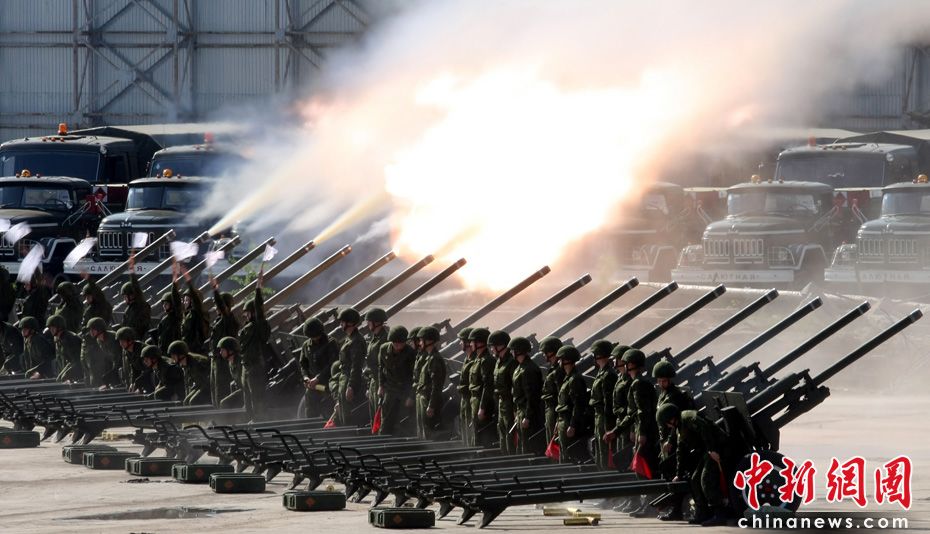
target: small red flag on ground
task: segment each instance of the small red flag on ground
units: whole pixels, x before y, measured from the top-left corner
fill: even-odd
[[[554,435],[546,449],[545,456],[551,459],[556,460],[560,460],[560,445],[556,442],[556,438]]]
[[[382,408],[379,406],[374,414],[371,431],[372,434],[377,434],[380,430],[382,422]]]

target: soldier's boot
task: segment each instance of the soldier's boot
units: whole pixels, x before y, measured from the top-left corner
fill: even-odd
[[[696,506],[695,513],[694,517],[687,522],[690,524],[700,525],[711,518],[712,514],[710,508],[706,506]]]
[[[700,523],[702,527],[725,526],[728,524],[728,518],[725,507],[719,506],[714,508],[714,512],[712,516],[708,519]]]
[[[682,504],[680,500],[677,500],[675,503],[666,508],[663,512],[659,514],[658,519],[665,521],[679,521],[683,520]]]
[[[629,513],[630,517],[637,518],[656,517],[657,512],[655,508],[650,505],[650,499],[646,496],[639,496],[639,506],[634,510]]]

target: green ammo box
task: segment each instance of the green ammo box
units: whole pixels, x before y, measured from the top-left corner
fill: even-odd
[[[175,464],[172,468],[172,475],[177,481],[185,483],[208,483],[211,475],[215,473],[233,473],[235,468],[231,465],[215,464]]]
[[[160,458],[139,458],[131,458],[126,460],[126,471],[133,475],[144,476],[170,476],[172,473],[172,466],[185,463],[180,459],[159,457]]]
[[[347,500],[343,492],[327,491],[288,491],[283,494],[283,504],[286,509],[293,511],[332,511],[345,509]]]
[[[376,527],[385,528],[398,528],[402,529],[419,528],[429,528],[435,526],[435,513],[433,510],[414,508],[402,508],[388,507],[380,508],[376,507],[369,510],[369,523]]]
[[[84,453],[84,465],[89,468],[94,469],[125,470],[126,459],[139,457],[138,453],[114,450],[112,451],[97,451]]]
[[[265,491],[266,483],[264,475],[258,474],[236,473],[215,473],[210,475],[209,482],[212,489],[217,493],[261,493]]]
[[[65,445],[62,449],[62,458],[67,463],[79,465],[84,465],[84,454],[92,452],[117,451],[114,447],[107,445],[98,445]]]
[[[33,431],[5,430],[0,431],[0,449],[29,448],[38,447],[40,440],[40,433]]]

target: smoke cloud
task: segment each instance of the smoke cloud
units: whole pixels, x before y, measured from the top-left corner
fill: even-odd
[[[600,227],[615,214],[618,205],[649,183],[685,149],[739,135],[740,129],[778,124],[798,125],[815,123],[836,95],[884,77],[898,48],[930,36],[930,3],[905,0],[882,2],[863,0],[704,1],[501,0],[496,2],[436,0],[407,2],[376,25],[357,46],[331,55],[323,82],[297,107],[306,126],[255,148],[254,166],[210,201],[216,212],[225,214],[220,227],[244,220],[253,231],[317,229],[351,210],[355,220],[387,211],[393,247],[413,259],[443,248],[446,260],[467,257],[470,264],[459,272],[469,287],[503,288],[559,258],[568,245]],[[375,235],[380,229],[361,229],[353,235]],[[387,200],[376,205],[369,200],[385,193]],[[449,247],[450,237],[464,236]]]

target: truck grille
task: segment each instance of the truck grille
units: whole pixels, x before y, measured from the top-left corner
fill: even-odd
[[[704,248],[705,260],[710,263],[728,263],[732,260],[736,263],[758,263],[762,262],[765,256],[764,244],[762,238],[740,238],[731,240],[727,239],[708,239],[704,240]]]
[[[763,240],[760,238],[756,239],[733,239],[733,252],[735,258],[760,258],[764,255]]]
[[[915,263],[920,260],[921,252],[921,247],[916,239],[896,238],[859,238],[858,243],[858,254],[860,263],[881,263],[885,262],[894,263]]]
[[[901,239],[895,238],[888,240],[887,250],[890,261],[916,261],[918,256],[917,240],[913,239]]]
[[[705,257],[712,257],[716,258],[725,257],[729,257],[729,248],[730,242],[727,240],[709,239],[704,241],[704,251]]]

